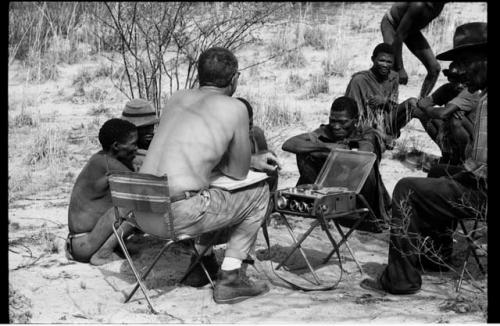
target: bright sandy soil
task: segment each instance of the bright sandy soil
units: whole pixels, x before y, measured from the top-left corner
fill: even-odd
[[[97,144],[86,141],[66,144],[71,163],[64,166],[63,177],[52,186],[40,187],[51,182],[49,170],[33,170],[29,179],[21,178],[26,169],[21,160],[30,138],[30,128],[25,126],[18,130],[9,127],[9,177],[28,183],[32,190],[13,196],[9,203],[9,283],[20,297],[25,296],[30,303],[11,306],[19,314],[29,312],[33,323],[210,323],[306,323],[310,322],[383,323],[419,322],[424,323],[482,323],[486,321],[486,278],[477,281],[483,292],[466,281],[459,296],[454,290],[457,275],[453,273],[441,274],[424,274],[422,290],[413,296],[382,295],[362,289],[359,285],[361,279],[379,274],[387,262],[388,235],[355,232],[349,243],[364,271],[361,275],[345,246],[342,250],[344,273],[338,288],[328,291],[304,292],[290,288],[272,273],[264,239],[260,231],[256,245],[257,255],[256,270],[251,267],[247,271],[251,277],[269,281],[270,293],[235,305],[217,305],[212,298],[212,290],[209,286],[199,289],[175,285],[189,263],[189,254],[183,246],[177,246],[163,256],[147,279],[153,303],[160,314],[151,314],[140,290],[128,304],[122,302],[135,283],[132,272],[125,259],[98,267],[66,260],[63,242],[67,234],[67,205],[74,180],[90,155],[98,149]],[[242,74],[242,84],[235,95],[246,96],[251,102],[262,94],[269,97],[276,94],[303,111],[302,121],[290,127],[266,130],[270,145],[276,151],[283,167],[280,173],[279,188],[293,186],[298,178],[295,157],[281,150],[282,143],[289,137],[315,128],[326,121],[332,99],[342,94],[353,71],[369,68],[371,48],[382,40],[376,27],[387,5],[368,17],[372,31],[361,49],[359,44],[346,75],[330,77],[329,94],[321,94],[312,99],[289,98],[296,93],[286,92],[279,85],[288,79],[289,72],[280,69],[272,62],[259,66],[260,72],[252,77],[256,82],[251,85],[250,78]],[[30,110],[41,118],[40,126],[59,128],[69,134],[95,118],[89,113],[96,103],[70,101],[75,98],[73,80],[81,70],[96,67],[101,61],[96,59],[60,67],[59,80],[36,85],[23,82],[22,68],[17,65],[9,67],[9,101],[34,98]],[[409,176],[426,176],[424,172],[392,158],[393,151],[387,151],[381,163],[383,179],[390,194],[399,179]],[[439,156],[439,149],[428,137],[418,121],[412,121],[403,131],[399,144],[416,147],[424,152]],[[283,224],[273,220],[269,229],[272,247],[271,258],[273,265],[290,247],[292,242]],[[145,236],[134,236],[132,242],[141,254],[134,257],[137,266],[144,267],[163,244],[159,241]],[[303,246],[315,264],[332,248],[323,232],[317,229]],[[98,80],[92,86],[107,88],[109,94],[103,104],[110,109],[109,116],[118,116],[126,99],[105,80]],[[418,94],[423,74],[411,75],[409,84],[400,88],[400,100]],[[334,256],[328,265],[318,266],[320,275],[327,280],[337,280],[339,272],[338,263]],[[291,217],[296,237],[306,231],[310,221]],[[319,72],[319,52],[310,48],[303,52]],[[240,52],[243,62],[252,63],[259,49],[255,48]],[[299,256],[293,256],[291,264],[300,267],[304,264]],[[470,5],[480,13],[473,17],[484,17],[485,8]],[[223,256],[223,245],[215,249],[220,260]],[[467,21],[466,9],[461,9],[461,21]],[[21,113],[18,108],[9,112],[9,118]],[[307,67],[297,71],[307,79]],[[109,117],[101,115],[99,122],[103,122]],[[441,76],[436,87],[445,82]],[[47,250],[47,243],[53,243],[51,250]],[[451,41],[453,30],[446,37]],[[358,43],[361,38],[351,40]]]

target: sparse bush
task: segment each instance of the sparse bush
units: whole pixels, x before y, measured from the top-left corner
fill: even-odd
[[[52,233],[47,231],[46,229],[42,229],[41,234],[41,238],[43,249],[43,251],[48,253],[50,254],[54,254],[59,252],[59,247],[57,243],[56,235]]]
[[[76,76],[73,81],[72,85],[85,85],[92,81],[93,77],[91,73],[86,69],[81,69]]]
[[[309,97],[313,97],[318,95],[322,93],[328,94],[329,90],[329,82],[327,77],[323,74],[316,74],[318,75],[313,75],[311,80],[311,84],[308,90],[308,95]]]
[[[345,50],[339,49],[337,50],[329,50],[326,57],[323,60],[321,64],[323,70],[326,75],[333,76],[338,76],[343,77],[347,75],[348,68],[349,64],[349,60],[348,56],[345,52]]]
[[[102,104],[100,104],[97,106],[92,107],[89,111],[88,114],[92,116],[100,116],[104,115],[109,116],[110,114],[110,109]]]
[[[306,82],[306,80],[299,75],[298,74],[290,73],[290,74],[287,80],[287,83],[289,90],[293,90],[302,88]]]
[[[302,118],[301,111],[294,107],[293,106],[292,102],[281,100],[276,96],[272,97],[265,97],[254,107],[255,111],[254,118],[255,116],[255,124],[265,129],[289,126],[301,122]]]
[[[39,128],[34,134],[34,140],[27,152],[26,159],[27,164],[32,165],[42,162],[55,163],[66,155],[67,151],[66,146],[63,141],[64,137],[59,129],[49,128]]]
[[[31,184],[32,180],[32,172],[28,169],[22,169],[21,171],[14,173],[9,172],[8,185],[8,189],[9,203],[16,199],[19,193],[25,189],[27,185]]]
[[[305,27],[303,38],[304,36],[304,45],[307,46],[312,46],[314,49],[321,50],[325,49],[326,45],[326,35],[325,30],[320,27],[320,25],[315,25],[314,27],[308,26]]]
[[[297,49],[293,51],[289,51],[284,54],[282,58],[282,66],[286,68],[302,68],[306,66],[307,62],[307,61],[301,49]]]
[[[17,127],[21,127],[25,126],[34,127],[38,125],[40,121],[39,117],[34,117],[33,112],[24,110],[21,110],[21,113],[14,117],[13,122],[13,126]]]
[[[112,76],[113,72],[113,68],[111,65],[101,64],[95,71],[93,75],[94,75],[95,78],[109,77]]]
[[[92,87],[89,92],[85,92],[85,95],[86,101],[91,102],[103,102],[106,98],[108,94],[108,92],[98,87]]]

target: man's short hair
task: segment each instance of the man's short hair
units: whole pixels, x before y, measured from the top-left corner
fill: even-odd
[[[345,96],[341,96],[334,100],[332,104],[330,114],[332,114],[332,112],[338,112],[347,111],[350,117],[353,118],[357,118],[358,116],[358,109],[357,104],[355,100],[349,97]]]
[[[103,150],[107,151],[115,141],[121,143],[125,142],[129,136],[132,132],[137,130],[137,127],[132,123],[128,121],[121,119],[115,118],[106,121],[102,126],[99,131],[98,138]]]
[[[232,52],[226,48],[218,47],[212,47],[203,52],[200,56],[198,62],[198,74],[200,86],[214,86],[222,88],[227,87],[230,83],[232,78],[238,70],[238,61]]]
[[[374,58],[380,53],[384,53],[393,55],[394,57],[394,50],[392,46],[392,45],[385,43],[380,43],[374,48],[372,56]]]

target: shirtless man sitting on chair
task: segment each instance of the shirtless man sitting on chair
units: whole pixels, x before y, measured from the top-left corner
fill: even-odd
[[[89,262],[94,265],[101,265],[121,258],[113,252],[118,243],[116,238],[113,234],[112,225],[115,217],[109,189],[108,176],[110,172],[133,171],[132,163],[137,149],[138,134],[135,125],[127,121],[114,118],[105,122],[99,132],[99,140],[102,146],[102,150],[94,154],[89,160],[78,176],[72,191],[68,212],[68,220],[69,234],[67,239],[66,248],[68,258],[81,262]],[[134,228],[125,222],[119,229],[126,235],[131,233]]]
[[[164,107],[158,128],[151,143],[140,172],[161,176],[167,174],[169,181],[171,197],[185,194],[184,198],[172,202],[172,212],[174,219],[174,227],[178,233],[194,236],[199,235],[225,227],[231,227],[231,233],[228,240],[224,259],[217,275],[218,265],[213,254],[208,251],[203,261],[210,274],[217,277],[213,296],[216,303],[235,303],[267,292],[269,288],[266,283],[261,281],[253,282],[246,278],[242,269],[242,261],[246,259],[252,249],[265,215],[269,200],[269,186],[263,181],[247,187],[231,192],[218,188],[210,188],[210,178],[212,171],[217,170],[224,175],[237,180],[245,179],[254,157],[251,157],[248,114],[244,103],[230,96],[235,92],[239,76],[237,59],[228,49],[215,47],[207,50],[200,55],[198,66],[199,88],[179,91],[172,95]],[[196,249],[201,252],[207,246],[201,246],[202,240]]]

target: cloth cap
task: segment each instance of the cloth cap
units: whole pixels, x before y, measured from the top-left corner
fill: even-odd
[[[137,127],[149,125],[157,123],[160,120],[156,117],[156,113],[150,102],[142,99],[133,99],[126,103],[125,107],[122,113],[122,119],[128,121],[132,123]]]
[[[448,61],[452,61],[456,59],[457,55],[462,53],[466,51],[484,49],[486,49],[487,41],[487,23],[481,22],[474,22],[461,25],[457,27],[453,39],[453,49],[443,52],[436,56],[438,60]]]

